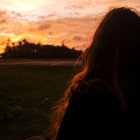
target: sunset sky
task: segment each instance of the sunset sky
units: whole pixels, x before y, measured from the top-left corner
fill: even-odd
[[[5,44],[8,38],[15,42],[22,39],[26,38],[28,40],[36,43],[40,42],[43,44],[48,44],[59,45],[63,42],[69,47],[74,47],[78,49],[84,49],[90,42],[92,36],[93,36],[94,32],[102,17],[111,7],[116,6],[125,6],[134,8],[138,11],[140,11],[140,0],[0,0],[0,53],[3,52]]]

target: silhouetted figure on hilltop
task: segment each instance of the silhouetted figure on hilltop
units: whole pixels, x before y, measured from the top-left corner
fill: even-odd
[[[65,93],[64,97],[60,100],[58,105],[52,118],[53,127],[54,139],[59,140],[79,140],[83,139],[87,140],[91,140],[103,138],[112,139],[112,140],[116,137],[120,138],[122,134],[129,136],[135,129],[139,129],[140,121],[140,100],[139,77],[140,73],[139,68],[140,63],[139,59],[140,47],[140,17],[133,10],[126,8],[122,7],[120,8],[115,8],[109,11],[102,20],[97,29],[95,33],[92,41],[90,46],[83,52],[82,57],[83,62],[84,66],[82,71],[74,77],[71,84]]]

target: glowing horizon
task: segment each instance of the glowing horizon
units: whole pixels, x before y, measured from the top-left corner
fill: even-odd
[[[84,49],[90,42],[91,37],[93,34],[101,18],[104,14],[110,7],[117,6],[125,6],[134,8],[138,11],[140,11],[140,0],[97,0],[99,1],[93,0],[76,0],[78,1],[70,0],[34,0],[36,1],[30,0],[1,0],[0,3],[0,53],[3,52],[4,47],[6,42],[8,38],[16,42],[24,38],[30,41],[36,42],[40,42],[44,44],[60,45],[63,40],[68,47],[74,47],[80,49]]]

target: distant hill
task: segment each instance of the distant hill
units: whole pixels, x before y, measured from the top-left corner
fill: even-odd
[[[82,52],[81,50],[76,50],[73,48],[71,49],[66,46],[63,43],[61,46],[45,45],[41,45],[41,43],[36,44],[34,43],[28,42],[28,41],[24,39],[25,40],[19,41],[16,45],[14,42],[10,42],[10,39],[8,39],[7,44],[5,48],[5,52],[1,54],[1,57],[4,58],[8,59],[9,58],[17,58],[34,59],[51,58],[58,58],[71,59],[75,59],[79,57]]]

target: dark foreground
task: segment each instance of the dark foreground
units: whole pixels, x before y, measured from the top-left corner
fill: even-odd
[[[66,89],[71,79],[81,68],[79,67],[75,68],[73,72],[73,66],[2,66],[1,64],[0,69],[0,140],[22,140],[29,137],[36,135],[40,135],[47,138],[48,136],[46,132],[48,128],[51,112],[51,108],[55,103],[62,95]]]

